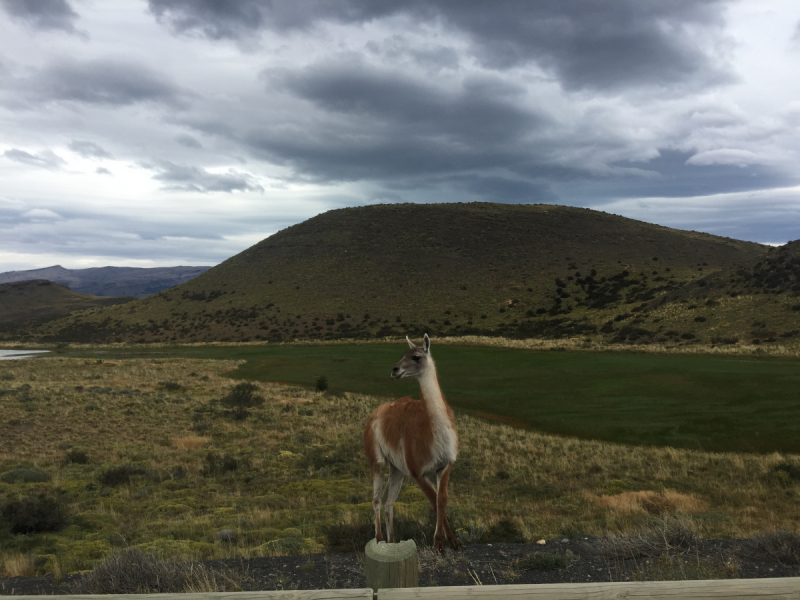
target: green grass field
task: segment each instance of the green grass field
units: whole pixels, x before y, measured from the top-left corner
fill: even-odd
[[[800,363],[797,359],[746,356],[666,355],[625,352],[542,352],[498,348],[434,345],[433,353],[438,365],[441,386],[452,405],[464,412],[507,421],[546,432],[629,444],[662,445],[715,451],[800,452]],[[134,354],[247,360],[230,376],[240,379],[283,382],[312,387],[318,375],[326,375],[331,389],[391,397],[418,394],[416,381],[393,381],[388,373],[405,350],[404,344],[307,345],[169,348],[136,350]],[[106,356],[133,356],[135,351],[105,351]]]

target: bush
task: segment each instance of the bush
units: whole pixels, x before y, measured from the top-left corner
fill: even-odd
[[[167,382],[159,382],[158,387],[163,390],[170,392],[180,392],[185,390],[185,387],[178,383],[169,381]]]
[[[100,483],[104,485],[113,487],[121,485],[126,485],[130,483],[132,477],[144,475],[148,475],[148,471],[140,467],[132,465],[124,465],[117,467],[111,467],[102,473],[99,478]]]
[[[325,392],[328,388],[328,381],[326,376],[320,375],[316,380],[315,385],[316,391],[321,392]]]
[[[230,390],[229,394],[219,400],[221,404],[230,409],[227,414],[236,420],[245,420],[249,415],[249,408],[261,406],[264,402],[264,398],[256,393],[259,389],[258,385],[248,382],[240,382]]]
[[[85,451],[78,450],[70,450],[65,457],[65,462],[69,464],[89,464],[89,458]]]
[[[793,532],[780,531],[773,533],[761,535],[748,541],[743,552],[747,557],[772,563],[776,561],[788,565],[800,565],[800,535]]]
[[[20,467],[7,472],[0,476],[0,480],[7,484],[18,483],[38,483],[47,481],[49,477],[46,473],[33,469]]]
[[[5,504],[0,511],[0,519],[8,524],[11,534],[24,534],[59,531],[68,525],[69,517],[66,506],[58,499],[45,495],[37,495]]]
[[[213,477],[237,470],[240,465],[240,461],[234,457],[227,453],[220,455],[210,451],[205,458],[205,464],[201,471],[203,476],[208,477]]]
[[[238,590],[239,586],[227,575],[209,568],[205,564],[186,561],[160,562],[155,554],[146,555],[139,548],[129,548],[115,553],[108,557],[105,562],[94,569],[90,574],[74,583],[70,591],[74,594],[140,594],[227,591]]]

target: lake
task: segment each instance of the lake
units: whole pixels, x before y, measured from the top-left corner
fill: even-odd
[[[8,350],[0,349],[0,360],[9,360],[26,358],[30,358],[42,353],[46,353],[50,351],[42,350]]]

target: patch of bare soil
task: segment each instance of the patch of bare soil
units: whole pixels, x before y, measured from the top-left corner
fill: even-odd
[[[527,584],[615,581],[781,577],[800,576],[800,536],[790,533],[779,533],[752,539],[728,540],[706,540],[680,536],[561,539],[549,540],[545,544],[529,543],[524,544],[504,543],[470,545],[462,550],[441,555],[428,548],[420,549],[420,586]],[[218,578],[219,587],[246,591],[341,588],[362,588],[366,586],[363,570],[363,553],[330,553],[312,555],[219,560],[204,563],[205,568],[225,575]],[[40,577],[19,577],[0,579],[0,595],[65,594],[84,589],[90,574],[69,575],[57,583],[51,575]],[[102,593],[117,593],[112,588]]]

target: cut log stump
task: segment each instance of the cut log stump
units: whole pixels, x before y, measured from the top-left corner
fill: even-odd
[[[378,542],[373,538],[365,547],[365,563],[366,585],[376,591],[385,588],[405,588],[418,586],[419,572],[419,565],[415,542],[411,540],[394,543]]]

